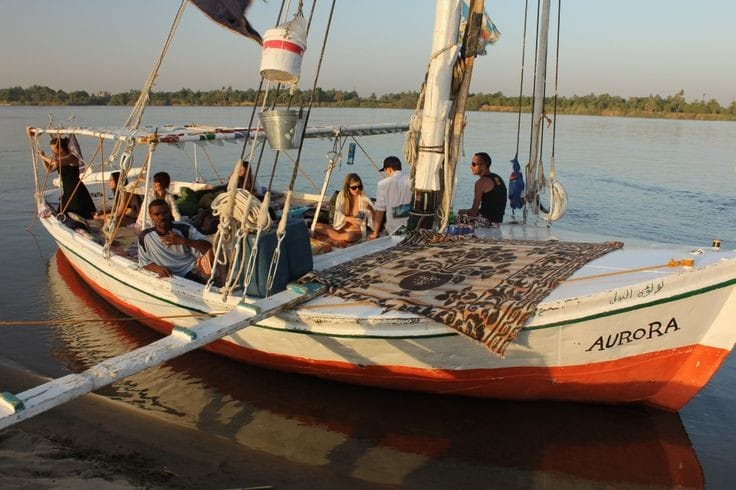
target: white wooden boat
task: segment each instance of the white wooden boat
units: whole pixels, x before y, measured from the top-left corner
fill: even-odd
[[[312,383],[300,376],[265,376],[262,370],[238,369],[237,365],[199,357],[195,363],[191,357],[174,359],[160,368],[133,376],[111,388],[115,399],[135,400],[137,405],[156,409],[167,408],[162,416],[240,445],[311,467],[329,466],[335,474],[349,474],[372,483],[405,486],[419,475],[436,486],[453,488],[471,469],[499,482],[499,470],[512,469],[511,486],[517,486],[522,474],[538,482],[543,474],[547,482],[571,483],[590,482],[597,485],[703,488],[703,471],[678,414],[635,408],[620,410],[606,406],[545,403],[479,403],[472,399],[453,397],[433,398],[372,390],[351,390],[332,384]],[[60,252],[49,263],[49,284],[57,308],[75,318],[103,317],[105,329],[93,322],[56,330],[65,348],[56,350],[66,365],[89,366],[141,346],[150,335],[122,320],[93,294]],[[338,461],[328,456],[357,444],[361,457]],[[505,420],[505,424],[479,424],[473,415],[482,411],[484,420]],[[450,413],[456,414],[450,423],[437,423]],[[504,440],[504,445],[488,444],[490,440]],[[264,420],[272,430],[263,433]],[[647,457],[632,458],[632,454],[641,454]],[[391,414],[376,418],[374,413]],[[452,465],[441,464],[451,458]]]
[[[329,293],[269,316],[206,345],[205,349],[255,365],[352,383],[393,389],[481,397],[526,400],[562,400],[602,403],[642,403],[673,411],[679,410],[707,383],[731,350],[736,340],[736,253],[716,246],[628,245],[594,259],[567,276],[538,303],[508,339],[517,338],[493,353],[486,345],[433,318],[408,311],[386,309],[386,302],[374,304]],[[242,295],[242,285],[224,295],[218,288],[204,286],[180,277],[161,279],[143,269],[124,251],[104,246],[94,234],[69,228],[55,216],[57,190],[38,189],[37,208],[40,220],[79,275],[107,301],[162,333],[193,331],[207,318],[217,317],[262,300]],[[160,130],[120,133],[82,128],[29,129],[33,142],[42,134],[71,134],[121,140],[128,146],[179,145],[191,139],[204,144],[224,138],[240,137],[244,131],[193,128],[190,133],[166,133]],[[503,247],[522,247],[524,241],[551,248],[561,243],[585,241],[579,236],[550,229],[548,221],[522,224],[504,224],[499,228],[475,231],[478,237],[504,240]],[[386,237],[313,256],[314,271],[324,272],[338,265],[358,263],[373,252],[393,253],[402,237]],[[460,0],[439,0],[437,25],[451,38],[456,37]],[[437,154],[419,156],[415,183],[418,193],[437,182]],[[442,113],[443,100],[434,94],[450,87],[441,79],[429,88],[424,118]],[[104,181],[102,173],[92,173],[84,179],[90,189]],[[381,128],[343,128],[343,134],[368,134]],[[308,129],[306,135],[327,136],[335,131]],[[421,132],[443,138],[446,132],[430,128]],[[318,203],[325,195],[297,197]],[[520,298],[532,293],[519,286],[516,293]],[[446,68],[429,66],[441,78]],[[457,55],[448,51],[449,68]],[[447,222],[435,226],[442,232]]]
[[[206,349],[255,365],[365,385],[450,394],[513,399],[551,399],[611,403],[641,402],[676,411],[704,386],[728,354],[736,338],[733,321],[736,316],[736,253],[706,249],[693,256],[691,248],[669,246],[625,247],[583,266],[572,279],[665,264],[674,257],[694,257],[695,266],[670,268],[665,265],[635,272],[563,283],[538,305],[535,314],[501,358],[479,343],[434,320],[409,313],[386,311],[375,305],[355,304],[327,294],[207,345]],[[166,335],[176,326],[193,328],[208,314],[216,315],[235,307],[241,298],[232,295],[225,303],[219,293],[180,277],[163,280],[139,268],[136,261],[117,255],[105,260],[101,245],[59,223],[44,200],[39,210],[42,222],[79,275],[107,301]],[[387,237],[314,257],[316,271],[392,246],[394,238]],[[531,229],[505,225],[497,232],[511,239],[521,231],[526,238],[544,240],[559,238],[544,228]]]

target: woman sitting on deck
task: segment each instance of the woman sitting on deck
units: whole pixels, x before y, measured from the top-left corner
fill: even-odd
[[[363,191],[362,179],[355,172],[346,175],[342,191],[338,194],[335,204],[335,210],[333,224],[317,223],[315,230],[315,238],[325,238],[333,245],[344,246],[361,239],[366,236],[368,223],[373,213],[372,203]]]
[[[118,191],[118,187],[121,185],[120,180],[120,171],[114,171],[110,173],[108,181],[108,186],[112,193],[114,199],[108,210],[99,210],[95,215],[95,220],[105,220],[114,215],[119,221],[128,216],[136,217],[140,206],[140,198],[138,195],[129,193],[122,188]],[[128,183],[125,178],[121,186],[126,186]]]

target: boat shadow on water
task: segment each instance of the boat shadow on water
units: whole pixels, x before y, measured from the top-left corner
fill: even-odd
[[[678,415],[637,406],[619,407],[547,402],[524,403],[426,395],[344,385],[301,375],[290,375],[243,365],[198,350],[97,391],[173,422],[230,440],[246,448],[280,458],[288,465],[317,467],[370,483],[431,488],[486,487],[491,482],[522,488],[544,485],[581,484],[699,488],[704,487],[703,471]],[[64,367],[75,372],[158,339],[156,335],[137,322],[127,320],[81,281],[61,252],[57,252],[48,266],[51,297],[60,318],[80,320],[58,328],[51,352]]]

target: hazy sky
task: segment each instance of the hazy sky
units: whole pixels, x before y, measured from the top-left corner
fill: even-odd
[[[671,95],[684,88],[687,100],[714,98],[726,106],[736,99],[736,44],[732,37],[736,8],[735,0],[615,0],[562,0],[559,92],[563,95],[601,93],[624,96]],[[180,0],[0,0],[0,87],[44,85],[57,89],[117,92],[141,87],[162,45]],[[319,85],[326,88],[356,89],[362,96],[419,89],[429,55],[434,13],[432,0],[338,0]],[[156,89],[163,90],[186,88],[207,90],[227,86],[244,89],[258,87],[259,45],[218,27],[190,4],[162,69]],[[524,0],[486,0],[486,7],[502,33],[502,39],[477,61],[472,86],[473,92],[497,92],[515,96],[518,92]],[[301,88],[311,88],[315,62],[319,53],[330,1],[321,0],[305,60]],[[275,23],[279,0],[254,0],[249,17],[261,34]],[[527,45],[533,44],[535,17],[530,15]],[[531,75],[533,54],[529,50],[526,73]]]

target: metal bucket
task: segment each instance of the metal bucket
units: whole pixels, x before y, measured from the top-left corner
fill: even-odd
[[[270,146],[274,150],[283,150],[298,148],[301,135],[299,122],[300,122],[299,111],[291,109],[276,109],[261,112],[259,116]]]

